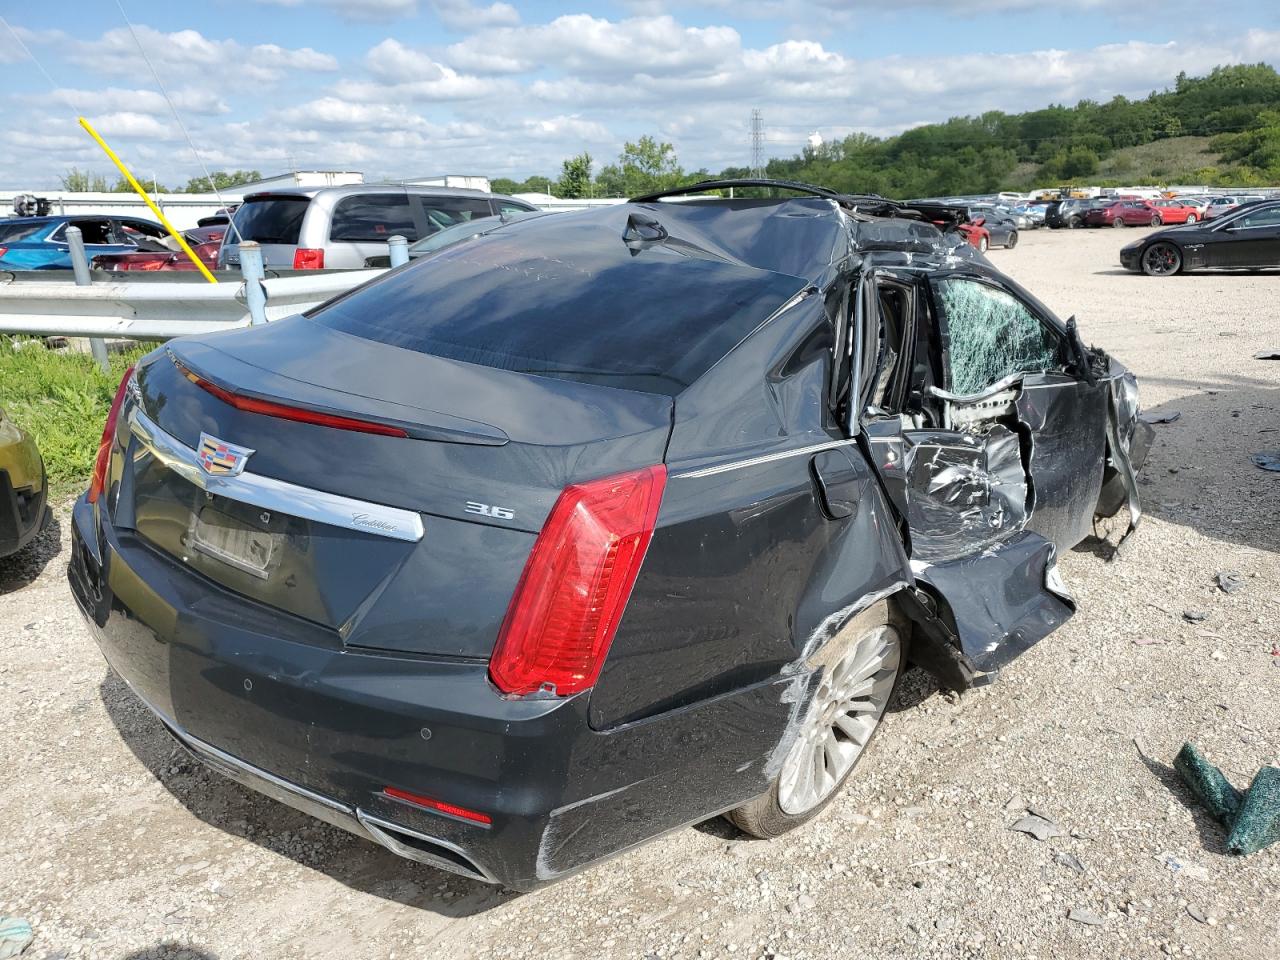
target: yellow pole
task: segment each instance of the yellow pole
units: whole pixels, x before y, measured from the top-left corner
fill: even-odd
[[[147,194],[122,161],[107,144],[84,117],[79,117],[79,123],[104,151],[135,191],[144,201],[196,267],[210,283],[217,283],[217,280],[193,251],[183,237],[172,225],[160,209]]]

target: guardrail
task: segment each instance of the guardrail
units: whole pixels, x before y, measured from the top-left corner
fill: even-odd
[[[242,272],[241,282],[195,283],[188,281],[157,282],[153,275],[145,282],[123,279],[79,285],[68,284],[65,280],[0,282],[0,334],[161,340],[267,322],[306,310],[385,273],[385,269],[338,271],[262,279],[261,260],[252,244],[241,244]],[[397,265],[407,261],[406,245],[402,238],[391,238],[392,263]]]
[[[0,333],[159,340],[249,325],[253,320],[246,298],[247,284],[257,283],[265,296],[264,322],[301,312],[386,272],[376,269],[219,284],[110,282],[79,286],[56,282],[13,283],[0,286]]]

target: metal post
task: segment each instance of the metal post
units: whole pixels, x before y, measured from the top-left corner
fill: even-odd
[[[82,232],[78,227],[68,226],[65,231],[76,286],[91,286],[90,269],[83,241]],[[109,361],[105,340],[101,338],[90,338],[89,342],[92,356],[104,372],[109,372]]]
[[[395,268],[403,265],[409,262],[408,247],[408,243],[405,237],[398,235],[394,235],[388,239],[390,262],[390,267]]]
[[[239,245],[240,265],[244,280],[245,302],[249,309],[251,325],[263,324],[267,323],[266,312],[266,296],[262,281],[265,275],[261,249],[259,243],[252,241],[245,241]]]

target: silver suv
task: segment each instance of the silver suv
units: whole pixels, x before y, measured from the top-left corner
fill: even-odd
[[[389,185],[350,185],[324,188],[289,188],[247,195],[235,213],[218,255],[219,268],[239,267],[239,242],[252,240],[261,245],[265,266],[276,269],[363,268],[368,257],[388,254],[387,239],[401,234],[411,243],[455,224],[498,214],[529,211],[537,208],[517,199],[467,189]]]

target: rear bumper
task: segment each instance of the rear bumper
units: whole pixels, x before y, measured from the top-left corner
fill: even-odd
[[[403,856],[486,881],[527,891],[668,830],[713,816],[765,790],[766,764],[776,751],[794,700],[794,678],[762,684],[608,731],[589,728],[586,695],[564,700],[505,700],[489,685],[485,662],[410,657],[345,648],[317,627],[231,594],[110,524],[99,526],[95,510],[82,499],[75,507],[69,578],[73,592],[108,663],[186,748],[211,766],[253,789],[383,845]],[[481,812],[492,818],[487,827],[388,798],[386,785]]]

